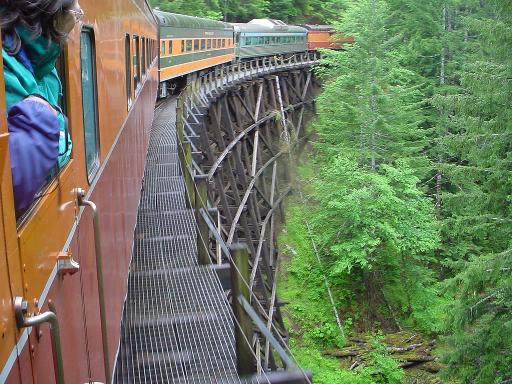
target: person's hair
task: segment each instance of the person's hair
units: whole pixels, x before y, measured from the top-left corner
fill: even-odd
[[[67,36],[55,29],[55,20],[64,13],[69,11],[73,7],[75,0],[0,0],[0,27],[4,35],[10,36],[10,43],[4,48],[9,55],[16,55],[19,51],[21,47],[21,39],[15,27],[22,26],[26,28],[31,32],[34,39],[43,36],[48,40],[48,44],[54,43],[63,44]]]

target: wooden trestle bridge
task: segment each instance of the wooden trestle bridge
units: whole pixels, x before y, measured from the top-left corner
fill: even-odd
[[[114,377],[115,383],[247,383],[309,383],[311,375],[297,366],[287,347],[287,334],[276,293],[275,273],[279,265],[276,244],[276,225],[283,218],[282,201],[290,191],[288,168],[289,159],[305,139],[304,125],[313,113],[315,95],[320,87],[311,70],[319,58],[316,53],[293,56],[287,60],[261,59],[226,66],[192,80],[177,98],[168,99],[157,108],[152,129],[137,223],[128,291],[123,317],[121,344]]]

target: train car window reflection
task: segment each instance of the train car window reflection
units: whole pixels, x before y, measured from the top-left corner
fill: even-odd
[[[146,39],[144,38],[142,38],[142,58],[141,63],[142,71],[142,75],[145,75],[146,71]]]
[[[201,39],[201,50],[205,50],[206,44],[205,39]]]
[[[98,124],[97,101],[95,57],[94,36],[92,30],[88,28],[84,28],[81,33],[81,51],[80,55],[81,63],[82,95],[83,120],[86,164],[86,168],[89,182],[93,179],[99,167],[99,137]]]
[[[133,58],[133,65],[134,85],[134,89],[137,90],[138,86],[140,83],[140,54],[139,41],[139,37],[134,35],[133,40],[134,50],[135,50]]]
[[[186,43],[186,51],[188,52],[192,50],[192,40],[187,40]]]
[[[212,41],[211,39],[207,39],[207,48],[208,50],[212,48]]]
[[[127,34],[125,37],[125,60],[126,82],[126,92],[128,107],[128,109],[131,103],[131,89],[132,85],[131,62],[131,42],[130,35]]]
[[[195,39],[197,40],[194,40],[194,51],[200,50],[199,49],[199,40]]]
[[[164,56],[165,54],[165,41],[162,41],[161,44],[161,55]]]

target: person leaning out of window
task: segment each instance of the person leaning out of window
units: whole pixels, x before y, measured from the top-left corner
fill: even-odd
[[[67,120],[59,106],[59,99],[62,94],[62,86],[55,65],[69,34],[84,14],[77,0],[0,0],[0,27],[2,31],[3,59],[10,151],[15,207],[18,215],[28,208],[33,202],[37,193],[42,187],[52,171],[63,166],[70,158],[72,144],[67,125]]]

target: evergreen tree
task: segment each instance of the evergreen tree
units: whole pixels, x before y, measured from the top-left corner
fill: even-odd
[[[456,299],[450,324],[453,334],[450,338],[454,353],[448,356],[449,366],[448,374],[459,376],[466,382],[485,383],[498,383],[512,381],[512,338],[512,281],[510,277],[512,224],[512,211],[510,207],[512,192],[511,176],[512,172],[512,5],[507,1],[494,0],[484,3],[480,2],[464,20],[464,26],[467,30],[468,50],[465,62],[460,73],[461,93],[452,99],[452,124],[456,131],[450,147],[458,163],[449,169],[452,188],[449,196],[443,196],[449,216],[444,220],[452,225],[446,229],[462,256],[455,266],[461,271],[451,282]]]
[[[424,135],[422,105],[421,79],[413,72],[400,65],[399,54],[400,39],[390,32],[390,9],[384,1],[366,0],[350,4],[340,26],[343,32],[355,37],[355,43],[343,52],[328,52],[320,73],[329,78],[318,101],[319,118],[316,125],[322,140],[318,147],[324,164],[316,183],[313,195],[320,205],[315,221],[320,243],[331,266],[331,274],[338,277],[342,288],[348,289],[367,305],[367,315],[370,322],[382,319],[379,314],[383,312],[399,321],[395,314],[425,329],[437,329],[439,324],[429,307],[436,297],[433,281],[435,276],[426,266],[438,242],[437,230],[430,202],[415,185],[419,182],[412,167],[424,158],[416,142]]]

